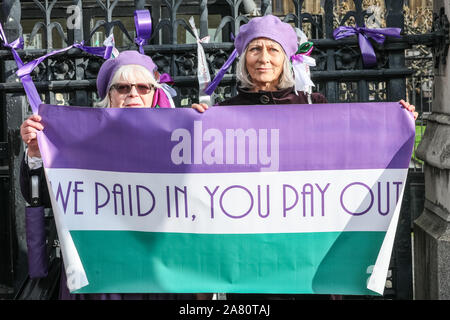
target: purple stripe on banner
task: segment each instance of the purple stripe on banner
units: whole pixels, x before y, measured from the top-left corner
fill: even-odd
[[[202,114],[192,109],[102,109],[46,105],[41,105],[39,109],[45,129],[39,140],[44,159],[44,165],[48,168],[70,168],[128,172],[169,173],[195,173],[275,171],[326,170],[397,168],[408,168],[414,141],[414,121],[411,113],[404,109],[397,103],[354,103],[347,104],[290,105],[276,106],[244,106],[214,107]],[[248,134],[246,140],[241,140],[234,135],[245,137],[244,133]]]

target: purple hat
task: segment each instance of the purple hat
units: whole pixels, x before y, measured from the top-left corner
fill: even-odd
[[[97,83],[97,89],[99,96],[103,99],[107,94],[107,90],[109,86],[110,82],[113,77],[115,73],[121,66],[128,65],[139,65],[144,67],[149,70],[152,74],[157,67],[150,57],[139,53],[140,52],[130,50],[121,52],[117,57],[113,59],[109,59],[103,63],[99,71],[96,83]]]
[[[235,40],[235,47],[240,56],[244,52],[247,46],[253,39],[262,37],[270,39],[279,43],[282,47],[289,58],[297,52],[298,46],[296,33],[292,26],[287,23],[281,21],[278,17],[271,15],[265,15],[267,16],[253,18],[246,24],[242,26]]]

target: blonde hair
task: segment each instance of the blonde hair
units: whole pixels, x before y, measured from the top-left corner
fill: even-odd
[[[253,83],[251,78],[246,67],[246,63],[245,59],[248,49],[248,45],[243,54],[239,58],[236,69],[236,76],[240,84],[239,88],[250,89],[255,88],[255,84]],[[288,58],[283,49],[284,58],[283,69],[281,74],[279,78],[278,89],[283,89],[295,86],[295,81],[293,72],[291,64]]]
[[[117,83],[121,77],[128,82],[131,77],[139,76],[143,78],[148,79],[148,83],[152,85],[157,88],[161,88],[161,86],[155,79],[154,75],[146,68],[140,65],[135,65],[131,64],[129,65],[125,65],[121,67],[116,71],[109,84],[108,83],[107,94],[104,99],[94,104],[94,106],[100,108],[110,108],[110,103],[109,92],[112,85]]]

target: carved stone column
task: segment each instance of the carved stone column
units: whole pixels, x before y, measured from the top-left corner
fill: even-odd
[[[23,152],[23,145],[20,138],[19,128],[24,119],[27,108],[25,97],[20,93],[5,93],[2,107],[6,119],[2,119],[6,125],[6,135],[8,146],[9,190],[9,208],[2,208],[1,213],[8,216],[8,224],[6,233],[9,234],[9,246],[8,250],[11,258],[10,267],[8,271],[12,276],[13,283],[7,283],[8,286],[15,286],[23,281],[26,276],[26,251],[25,224],[25,208],[24,201],[21,195],[19,180],[19,170]],[[21,10],[20,1],[16,0],[7,0],[0,2],[1,17],[0,22],[2,23],[8,42],[12,42],[22,35],[22,28],[20,24],[21,16]],[[17,67],[15,61],[11,59],[0,61],[0,70],[3,70],[5,83],[12,83],[17,81],[17,77],[15,74]],[[0,259],[7,259],[4,255]]]
[[[427,128],[417,151],[418,156],[425,162],[425,199],[424,210],[414,224],[415,299],[450,299],[450,89],[450,60],[448,54],[449,32],[448,15],[450,11],[450,2],[446,0],[434,0],[434,21],[433,32],[439,32],[442,36],[433,48],[433,52],[435,63],[435,78],[433,100],[433,111],[427,122]]]

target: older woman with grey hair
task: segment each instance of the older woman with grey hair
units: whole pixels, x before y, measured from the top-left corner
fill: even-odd
[[[242,26],[238,35],[235,40],[235,46],[240,58],[238,62],[236,74],[239,84],[237,95],[217,105],[256,105],[297,104],[318,103],[327,103],[326,97],[319,93],[314,93],[310,95],[302,91],[295,91],[295,81],[290,59],[298,51],[297,34],[289,24],[282,22],[279,18],[272,15],[267,15],[262,17],[253,18],[250,22]],[[200,112],[205,111],[209,107],[205,104],[193,104],[192,107]]]
[[[254,18],[240,29],[239,33],[235,40],[235,46],[240,58],[238,59],[236,74],[239,83],[237,95],[218,104],[220,106],[243,105],[265,105],[327,103],[326,97],[319,93],[308,94],[302,91],[295,91],[295,81],[290,59],[298,51],[297,34],[289,24],[282,22],[279,18],[272,15],[267,16]],[[227,299],[272,299],[275,295],[227,294]],[[204,113],[209,107],[206,103],[192,104],[192,108]],[[281,298],[292,298],[292,295],[276,295]]]
[[[133,50],[121,52],[117,58],[105,61],[99,71],[97,79],[97,90],[101,101],[95,104],[96,107],[111,108],[174,108],[174,104],[170,94],[163,84],[160,83],[160,75],[157,70],[157,66],[150,57]],[[40,164],[40,152],[37,143],[37,132],[43,130],[40,115],[34,114],[22,123],[20,130],[22,140],[27,144],[26,159],[33,162],[38,161]],[[31,159],[38,158],[38,160]]]
[[[235,46],[240,58],[237,65],[236,75],[239,83],[237,95],[217,104],[221,106],[232,105],[267,105],[290,104],[310,104],[327,103],[326,97],[319,93],[309,93],[295,90],[295,79],[291,61],[296,55],[298,48],[297,34],[289,24],[282,22],[279,18],[272,15],[254,18],[240,28],[240,32],[235,40]],[[414,119],[418,116],[413,105],[402,100],[398,102],[414,114]],[[205,103],[198,103],[191,106],[199,112],[203,112],[209,108]]]

